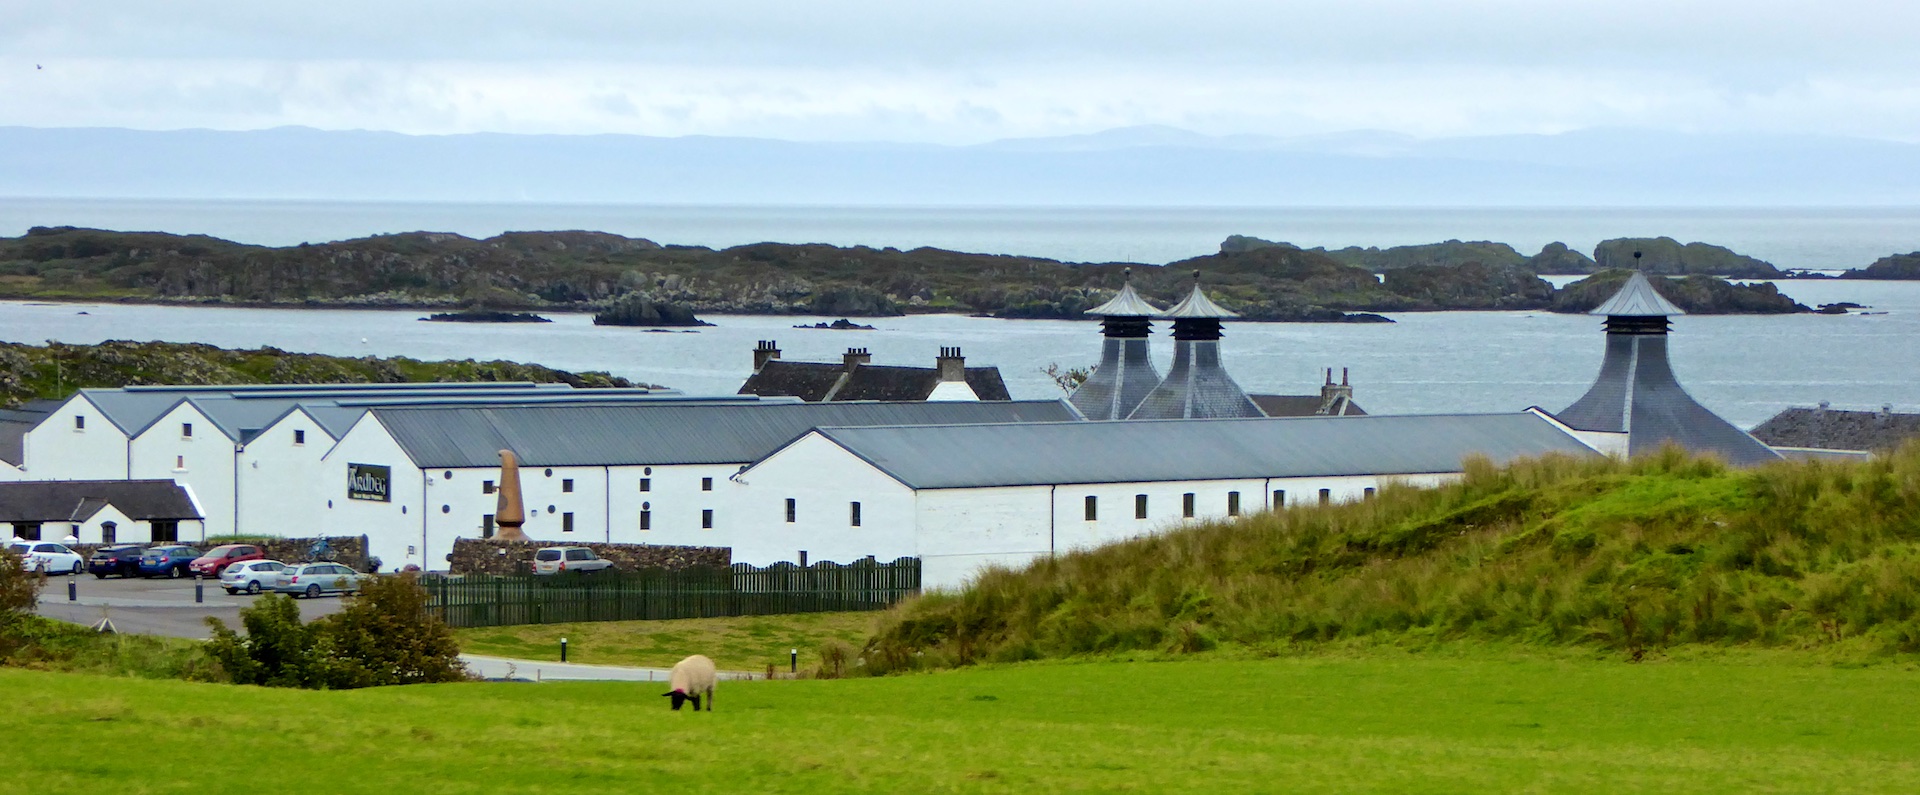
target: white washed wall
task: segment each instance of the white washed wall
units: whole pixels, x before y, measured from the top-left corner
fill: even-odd
[[[687,465],[611,467],[608,471],[609,537],[615,543],[735,547],[734,560],[744,562],[739,551],[764,530],[752,522],[738,487],[728,479],[740,470],[740,464],[695,464]],[[702,527],[702,510],[714,510],[714,527],[708,530]],[[641,511],[649,511],[651,530],[639,530]],[[712,491],[702,490],[703,478],[711,478]],[[640,491],[641,480],[647,481],[649,491]]]
[[[168,411],[129,442],[131,465],[129,479],[166,479],[190,485],[204,513],[206,533],[217,535],[229,535],[235,533],[234,516],[236,489],[236,444],[191,404],[183,402]],[[184,436],[182,424],[192,424],[192,436]]]
[[[336,442],[307,413],[295,410],[252,439],[239,454],[235,527],[240,534],[288,537],[310,537],[328,534],[326,499],[337,495],[328,487],[324,458]],[[304,432],[304,443],[295,443],[296,432]]]
[[[363,416],[323,458],[320,477],[323,518],[320,524],[320,534],[338,536],[367,535],[370,554],[381,559],[383,570],[393,570],[412,564],[428,569],[446,569],[444,558],[434,567],[426,549],[423,475],[373,415]],[[348,498],[348,466],[355,463],[390,466],[391,479],[389,503]]]
[[[1049,518],[1053,488],[1044,486],[925,490],[916,494],[917,552],[922,561],[922,584],[925,589],[956,589],[989,564],[1017,568],[1053,552],[1054,537]]]
[[[801,551],[807,552],[809,562],[830,561],[844,563],[870,556],[885,561],[916,554],[914,492],[817,433],[809,435],[766,458],[729,485],[729,500],[742,508],[742,530],[734,535],[734,561],[763,565],[779,561],[797,561]],[[860,502],[861,524],[853,527],[851,503]],[[795,500],[795,522],[786,522],[787,499]]]
[[[23,479],[38,480],[107,480],[128,478],[128,437],[104,416],[84,395],[75,395],[24,436]],[[85,429],[75,430],[75,416],[85,417]]]

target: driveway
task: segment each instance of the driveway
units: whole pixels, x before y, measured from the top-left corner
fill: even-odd
[[[108,617],[119,632],[205,639],[212,636],[204,618],[218,617],[231,627],[239,628],[239,610],[260,597],[228,594],[213,581],[203,582],[202,602],[195,602],[195,580],[189,579],[95,578],[89,575],[50,577],[41,593],[36,612],[46,617],[90,626]],[[339,611],[341,604],[339,596],[297,600],[303,619],[310,620]],[[69,600],[69,584],[73,585],[73,599]]]

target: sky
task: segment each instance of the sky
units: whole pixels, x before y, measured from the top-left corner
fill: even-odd
[[[257,129],[291,125],[436,134],[471,132],[746,136],[814,141],[892,141],[947,144],[1086,133],[1135,125],[1168,125],[1210,134],[1307,135],[1372,129],[1424,137],[1561,132],[1602,126],[1689,132],[1843,135],[1920,141],[1920,3],[1907,0],[1390,0],[1133,2],[1129,0],[613,0],[557,2],[486,0],[331,0],[301,3],[241,0],[0,0],[0,126]]]

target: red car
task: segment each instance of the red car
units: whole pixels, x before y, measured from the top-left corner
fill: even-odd
[[[226,567],[235,563],[265,559],[265,554],[258,546],[247,544],[229,544],[215,547],[200,557],[190,562],[189,569],[192,573],[205,578],[217,578]]]

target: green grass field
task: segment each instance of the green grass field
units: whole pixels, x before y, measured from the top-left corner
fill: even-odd
[[[788,669],[790,649],[799,649],[800,664],[808,670],[818,665],[820,645],[836,638],[857,648],[873,630],[875,613],[819,613],[776,616],[512,626],[458,630],[456,634],[463,653],[557,661],[560,638],[569,640],[569,662],[647,667],[671,667],[693,649],[703,650],[722,670],[763,671],[769,663],[784,671]]]
[[[655,684],[456,684],[330,692],[277,690],[0,669],[10,708],[0,718],[9,763],[0,766],[0,792],[200,792],[228,783],[275,792],[1109,792],[1911,792],[1920,788],[1920,724],[1910,713],[1920,694],[1920,675],[1910,663],[1835,668],[1762,653],[1636,665],[1587,657],[1480,649],[1416,655],[1386,651],[1263,660],[1048,663],[876,678],[723,684],[712,714],[670,713]]]

